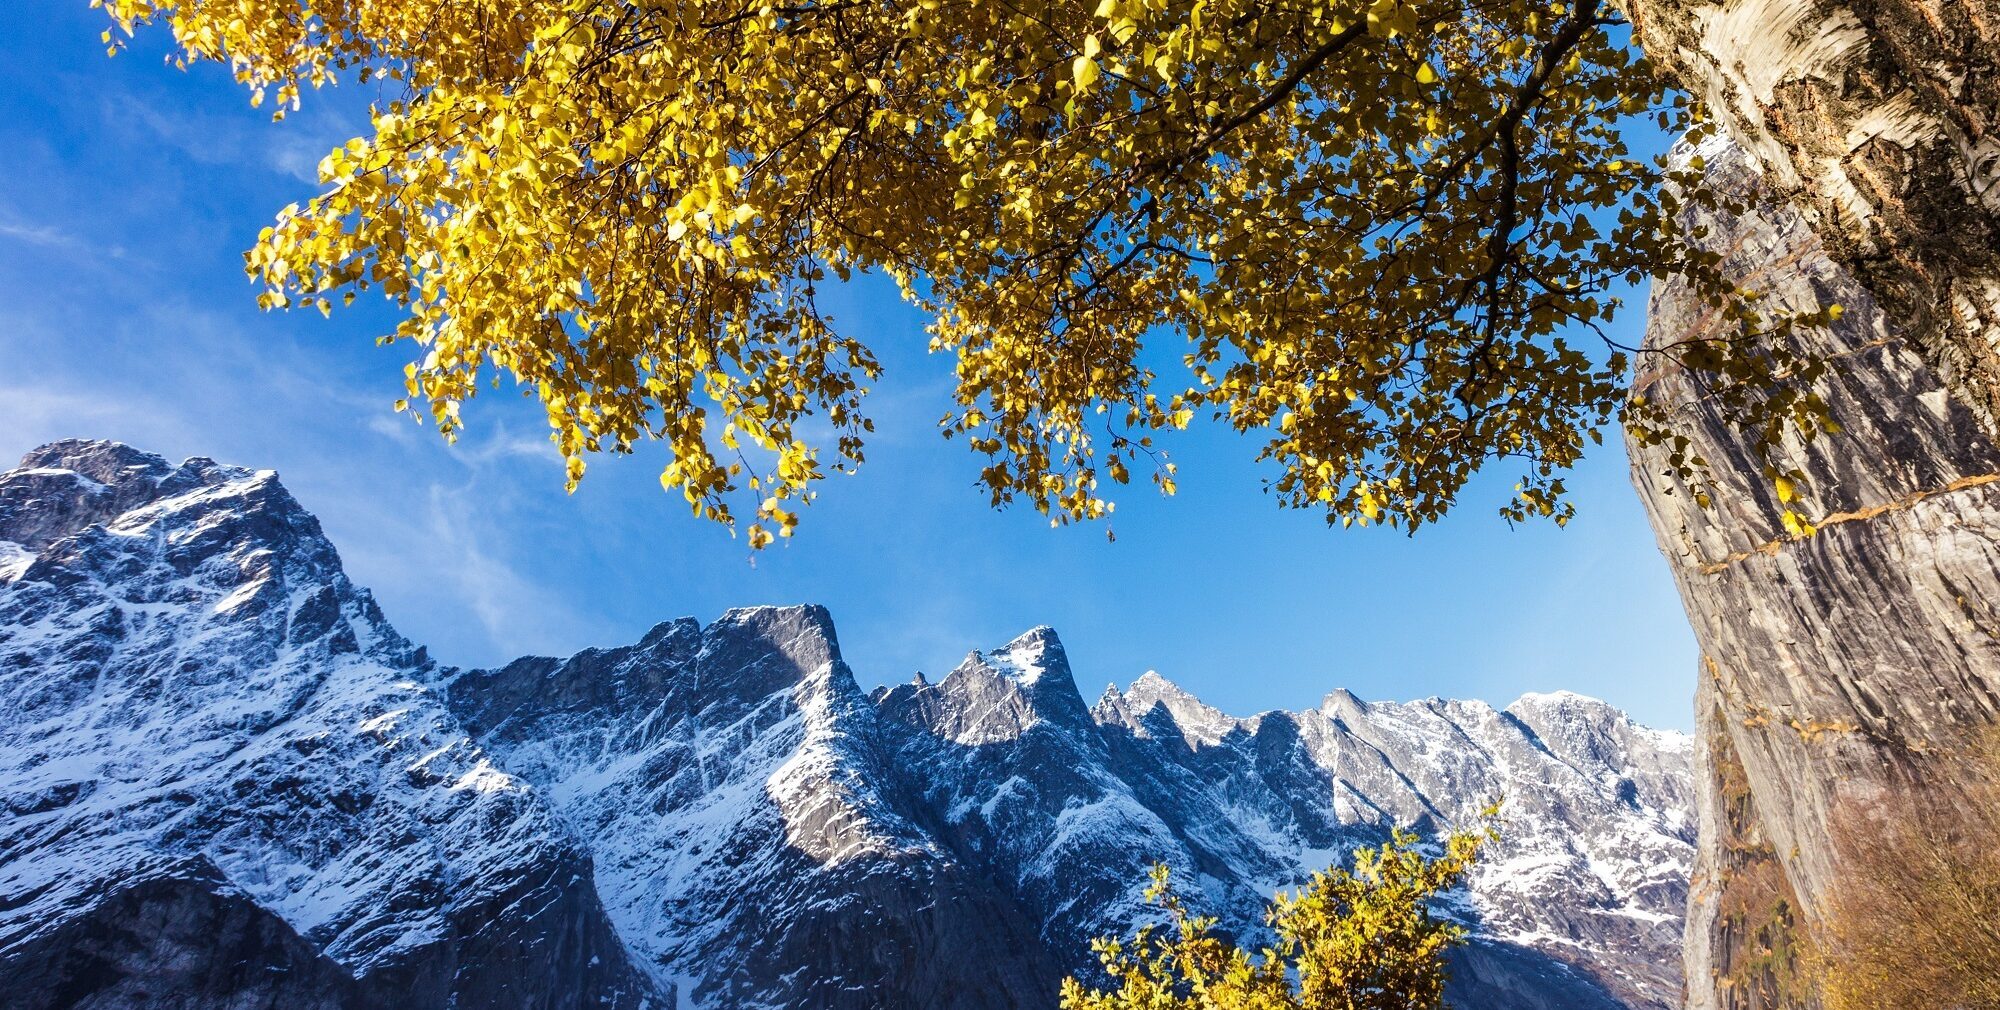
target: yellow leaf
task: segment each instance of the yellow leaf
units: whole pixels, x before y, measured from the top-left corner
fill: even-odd
[[[1101,70],[1096,62],[1088,56],[1079,56],[1074,59],[1072,66],[1073,77],[1078,91],[1087,90],[1101,75]]]

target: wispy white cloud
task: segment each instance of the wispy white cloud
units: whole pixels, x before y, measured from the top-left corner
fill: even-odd
[[[324,355],[281,338],[277,326],[252,332],[238,322],[182,304],[161,302],[107,333],[72,334],[51,320],[7,308],[0,316],[0,468],[37,444],[63,437],[108,437],[177,459],[199,454],[242,465],[276,468],[295,495],[320,517],[356,581],[375,589],[393,621],[448,662],[494,662],[527,652],[560,651],[616,635],[563,595],[560,585],[541,586],[520,571],[510,552],[533,544],[510,525],[520,514],[519,493],[547,488],[555,459],[552,446],[501,420],[448,448],[437,435],[390,412],[393,390],[338,380]]]
[[[554,651],[551,646],[575,641],[584,624],[567,601],[557,593],[524,576],[488,545],[507,543],[505,531],[490,529],[480,516],[491,504],[490,499],[464,487],[453,489],[437,483],[429,487],[426,517],[429,548],[422,563],[440,574],[478,620],[488,640],[507,655]]]
[[[121,246],[102,246],[85,240],[73,233],[50,225],[25,222],[0,208],[0,240],[5,240],[45,250],[115,259],[124,258],[125,252]]]
[[[81,244],[74,237],[51,227],[22,225],[0,220],[0,236],[35,245],[53,247],[69,247]]]
[[[14,457],[35,445],[66,437],[98,437],[136,439],[140,432],[151,432],[162,441],[185,444],[200,437],[172,412],[161,410],[159,404],[124,398],[106,398],[77,387],[60,388],[41,382],[0,382],[0,431],[5,433],[6,448]],[[0,464],[11,464],[11,457]]]
[[[318,165],[328,152],[359,133],[358,124],[334,102],[320,103],[276,123],[263,116],[221,116],[167,107],[127,94],[113,93],[105,97],[104,117],[115,124],[133,124],[198,164],[244,166],[280,174],[308,184],[318,184]]]
[[[265,145],[263,153],[265,164],[272,170],[309,184],[317,184],[319,180],[318,166],[335,145],[354,135],[343,127],[310,135],[299,133],[284,134],[270,138]],[[333,139],[332,134],[340,134],[339,139]]]
[[[543,464],[561,465],[561,455],[547,436],[522,433],[503,421],[494,424],[489,434],[469,433],[452,445],[452,457],[471,467],[482,468],[516,460],[523,460]]]

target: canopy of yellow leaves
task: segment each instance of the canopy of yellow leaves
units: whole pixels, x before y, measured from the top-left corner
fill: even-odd
[[[1214,934],[1215,918],[1195,916],[1170,889],[1166,867],[1156,867],[1148,898],[1167,912],[1166,927],[1144,926],[1129,943],[1103,938],[1092,945],[1118,988],[1108,991],[1090,990],[1074,979],[1065,980],[1061,1010],[1435,1010],[1442,1006],[1447,972],[1445,952],[1466,940],[1466,929],[1433,913],[1431,900],[1459,885],[1493,831],[1450,835],[1437,856],[1426,856],[1416,836],[1399,830],[1379,848],[1358,850],[1352,871],[1339,868],[1316,874],[1299,892],[1277,894],[1267,914],[1276,944],[1255,955]]]
[[[1591,335],[1613,310],[1612,285],[1677,263],[1665,169],[1628,153],[1619,124],[1640,115],[1678,129],[1688,116],[1624,45],[1600,0],[796,0],[97,0],[126,32],[164,22],[190,59],[226,62],[256,97],[291,107],[303,89],[346,77],[391,82],[372,110],[372,130],[324,159],[320,195],[284,210],[248,257],[268,305],[320,308],[374,288],[407,311],[390,340],[416,343],[408,395],[450,437],[475,391],[507,375],[540,399],[575,486],[587,454],[661,440],[669,453],[661,481],[702,515],[733,525],[752,500],[751,544],[789,533],[819,479],[863,461],[863,394],[879,368],[863,336],[834,328],[815,292],[860,270],[885,273],[932,316],[931,348],[957,356],[957,403],[941,425],[987,458],[980,478],[996,505],[1023,498],[1058,522],[1101,517],[1135,471],[1171,493],[1176,475],[1156,438],[1203,416],[1256,436],[1280,501],[1340,520],[1415,526],[1439,516],[1484,463],[1512,457],[1525,473],[1503,515],[1568,517],[1560,476],[1622,403],[1623,357]]]

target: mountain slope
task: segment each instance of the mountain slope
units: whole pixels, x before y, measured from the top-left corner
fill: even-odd
[[[193,460],[178,467],[119,445],[60,442],[38,450],[0,479],[0,539],[17,559],[0,591],[0,784],[8,814],[0,836],[0,975],[32,1005],[127,1005],[157,966],[192,957],[212,963],[188,970],[189,1006],[253,1004],[268,972],[238,979],[230,948],[186,949],[219,919],[256,938],[250,945],[344,982],[324,989],[330,1005],[379,1005],[381,993],[415,1005],[659,1005],[665,1000],[647,976],[631,967],[590,886],[590,856],[527,786],[489,763],[425,684],[426,661],[385,623],[369,595],[349,584],[317,524],[269,474]],[[163,920],[151,937],[116,936],[138,914]]]
[[[1150,672],[1123,692],[1109,687],[1091,714],[1096,733],[1078,731],[1084,713],[1059,641],[1041,628],[992,653],[976,653],[940,683],[899,686],[880,695],[884,714],[916,729],[904,744],[904,766],[920,770],[929,801],[970,849],[984,856],[1044,926],[1043,940],[1072,964],[1085,959],[1081,942],[1140,917],[1140,867],[1158,859],[1200,889],[1192,901],[1241,933],[1255,933],[1263,898],[1362,845],[1378,843],[1393,824],[1429,830],[1476,823],[1481,807],[1505,796],[1503,840],[1475,875],[1465,916],[1479,928],[1480,942],[1462,956],[1455,996],[1468,1005],[1538,1007],[1672,1006],[1679,993],[1676,946],[1693,832],[1686,772],[1691,756],[1685,737],[1641,729],[1604,704],[1572,695],[1526,697],[1504,713],[1476,701],[1369,705],[1338,691],[1319,709],[1233,720]]]
[[[903,801],[871,707],[840,658],[827,612],[810,608],[735,610],[705,629],[689,619],[660,626],[633,648],[585,652],[566,661],[524,659],[500,670],[449,674],[451,703],[506,766],[541,786],[593,845],[601,893],[628,942],[669,969],[703,1005],[738,1007],[1015,1007],[1048,1002],[1047,981],[1058,972],[1011,901],[941,850]]]
[[[1315,710],[1234,719],[1151,674],[1086,706],[1057,635],[1046,627],[969,658],[944,679],[862,692],[821,607],[757,608],[659,625],[636,644],[473,671],[439,667],[395,633],[275,476],[193,460],[178,466],[116,444],[71,442],[48,445],[0,477],[0,793],[0,985],[33,1005],[645,1007],[1047,1007],[1063,974],[1093,970],[1087,939],[1135,925],[1147,865],[1166,860],[1197,904],[1247,935],[1267,894],[1404,824],[1428,831],[1470,822],[1491,798],[1507,797],[1504,840],[1453,909],[1479,936],[1458,960],[1454,998],[1482,1009],[1669,1007],[1679,992],[1676,946],[1692,839],[1688,743],[1576,695],[1530,696],[1503,711],[1472,702],[1367,703],[1337,691]]]

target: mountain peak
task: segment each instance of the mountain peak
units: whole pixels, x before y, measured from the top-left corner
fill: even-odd
[[[1593,727],[1602,732],[1629,721],[1625,714],[1607,702],[1566,690],[1551,692],[1532,692],[1524,694],[1504,709],[1506,713],[1538,729],[1552,720]]]
[[[1691,738],[1675,731],[1654,729],[1638,725],[1629,715],[1606,701],[1562,689],[1554,692],[1525,694],[1504,709],[1505,714],[1528,728],[1546,748],[1569,759],[1615,765],[1628,763],[1628,756],[1636,750],[1691,753]]]
[[[746,636],[768,641],[804,668],[809,669],[823,663],[840,661],[841,656],[831,615],[825,607],[817,604],[766,605],[728,609],[703,631],[712,638],[730,638]]]
[[[842,658],[831,616],[825,607],[815,604],[784,606],[764,606],[730,609],[702,631],[702,644],[695,662],[702,671],[723,666],[739,671],[725,684],[707,681],[702,686],[752,704],[776,692],[813,684],[826,685],[831,679],[850,678]]]
[[[207,458],[192,458],[177,466],[160,457],[117,442],[71,439],[44,444],[26,454],[18,467],[0,473],[0,539],[31,553],[92,526],[110,523],[120,516],[148,504],[202,488],[219,486],[254,476],[251,470],[220,466]]]
[[[136,472],[155,477],[162,476],[174,468],[165,458],[115,441],[80,439],[62,439],[33,448],[22,458],[19,469],[38,469],[71,471],[103,484],[110,485],[129,478]]]
[[[1170,715],[1183,736],[1192,745],[1213,746],[1243,725],[1241,721],[1201,701],[1197,697],[1153,670],[1147,670],[1126,689],[1124,696],[1125,704],[1132,715],[1143,721],[1154,709],[1162,709]]]
[[[1523,707],[1576,707],[1612,710],[1608,702],[1567,690],[1557,690],[1552,692],[1529,692],[1522,695],[1508,708]]]
[[[1054,628],[1043,625],[1031,629],[1015,638],[1000,648],[989,652],[974,652],[967,657],[966,664],[980,660],[996,673],[1025,687],[1032,687],[1040,683],[1045,676],[1055,676],[1067,680],[1070,675],[1066,653]]]
[[[6,475],[13,477],[72,475],[98,491],[125,492],[119,497],[131,502],[134,493],[146,496],[167,496],[203,486],[212,486],[253,477],[260,473],[249,468],[223,465],[205,456],[190,457],[179,464],[170,463],[166,457],[111,440],[63,439],[41,445],[25,454],[17,468]]]
[[[940,681],[932,684],[921,679],[888,690],[878,703],[885,715],[958,743],[978,744],[1019,737],[1042,722],[1073,728],[1089,727],[1094,722],[1076,685],[1063,647],[1054,629],[1039,625],[995,649],[973,652]]]
[[[1330,718],[1349,720],[1364,716],[1370,708],[1370,703],[1361,699],[1351,691],[1345,688],[1338,688],[1324,696],[1319,710]]]
[[[1108,683],[1096,702],[1090,710],[1093,719],[1101,726],[1115,726],[1141,737],[1148,735],[1145,729],[1126,704],[1126,698],[1115,683]]]
[[[12,805],[0,856],[0,948],[67,973],[82,949],[112,951],[82,967],[85,989],[67,989],[49,973],[52,996],[27,995],[30,1003],[69,1003],[65,990],[177,1005],[596,1005],[633,1010],[665,998],[642,968],[630,964],[592,887],[590,859],[541,798],[491,762],[439,702],[422,655],[392,630],[369,595],[349,582],[316,520],[286,492],[273,474],[192,459],[179,465],[116,443],[73,440],[41,446],[0,479],[0,730],[0,795],[32,797],[32,811]],[[244,979],[296,978],[289,998],[228,992]],[[268,936],[291,951],[270,964]]]
[[[1066,652],[1055,630],[1047,626],[1037,626],[996,649],[971,652],[951,676],[996,678],[1015,686],[1045,715],[1058,714],[1047,710],[1056,709],[1064,716],[1083,715],[1085,711],[1082,696],[1076,685]]]

